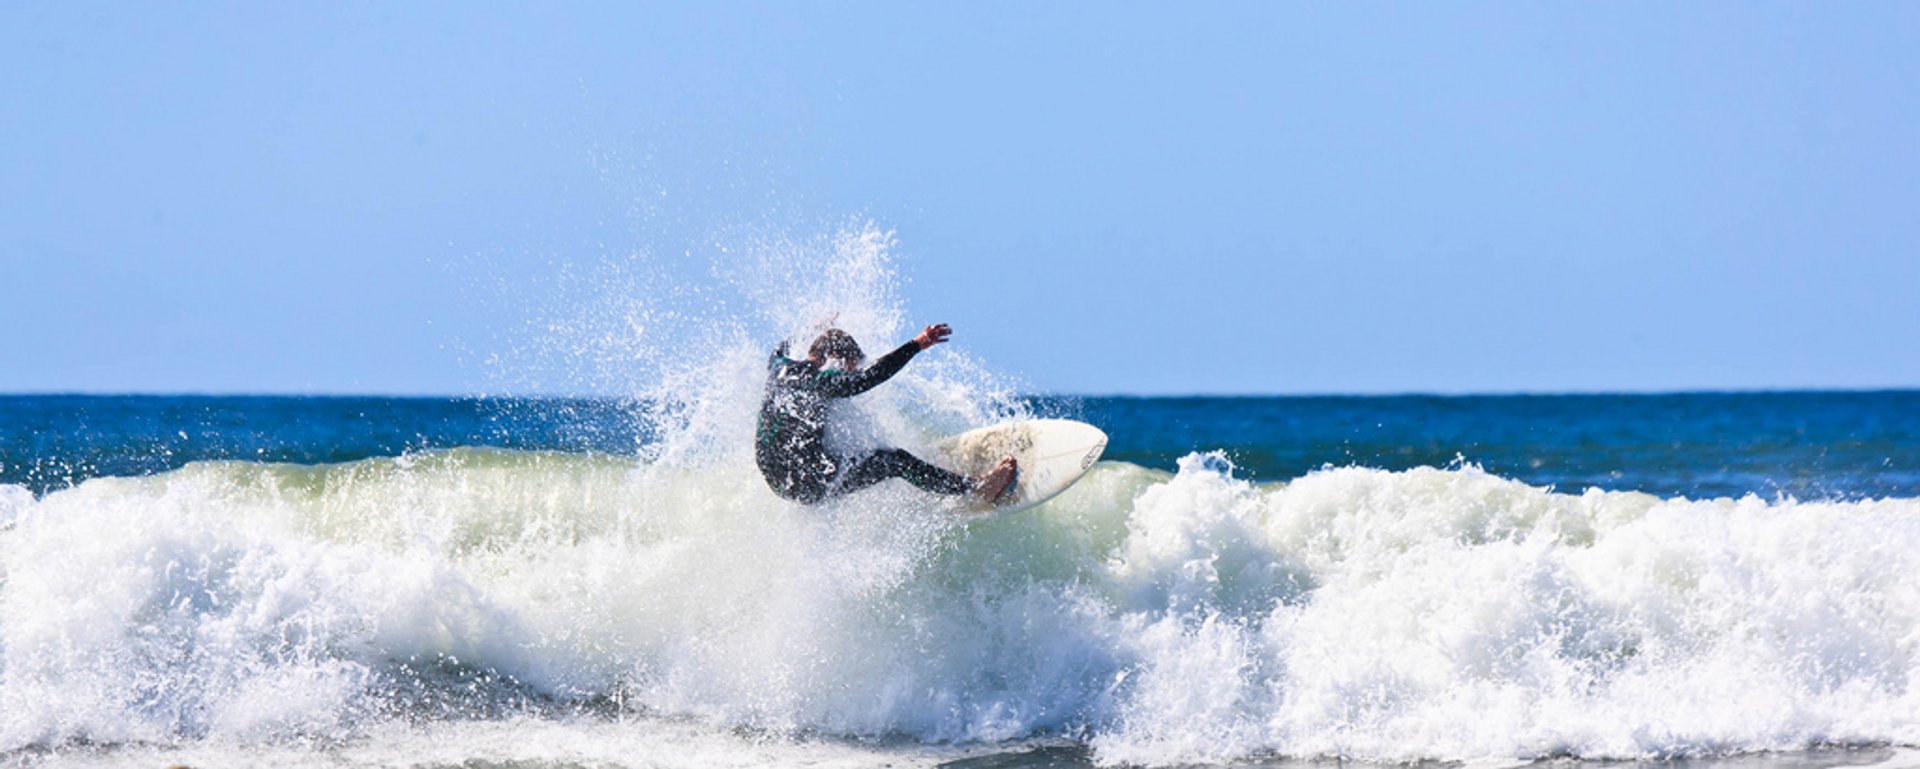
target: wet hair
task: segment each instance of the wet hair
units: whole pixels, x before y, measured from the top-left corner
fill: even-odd
[[[809,347],[809,357],[818,360],[834,358],[846,361],[856,361],[864,358],[864,354],[855,340],[841,329],[831,328],[821,334]]]

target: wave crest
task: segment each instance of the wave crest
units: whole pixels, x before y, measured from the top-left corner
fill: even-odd
[[[1088,742],[1102,762],[1161,764],[1279,755],[1404,761],[1701,755],[1842,743],[1920,743],[1920,585],[1920,501],[1671,500],[1638,493],[1559,494],[1467,468],[1325,469],[1287,483],[1251,484],[1217,456],[1189,455],[1174,474],[1104,462],[1069,493],[1028,513],[970,524],[938,514],[934,501],[898,483],[815,509],[775,499],[743,460],[688,468],[616,457],[462,449],[334,465],[203,463],[147,478],[99,478],[37,500],[6,498],[12,526],[0,532],[0,747],[300,735],[342,739],[396,719],[458,720],[528,712],[675,714],[735,727],[940,742],[1067,736]]]

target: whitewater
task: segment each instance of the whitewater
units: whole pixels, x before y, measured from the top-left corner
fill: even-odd
[[[438,447],[341,462],[196,461],[155,473],[94,477],[47,491],[0,485],[0,761],[16,765],[539,766],[917,766],[1019,755],[1105,765],[1228,764],[1286,759],[1510,765],[1546,759],[1639,760],[1864,750],[1885,763],[1911,762],[1920,741],[1920,500],[1905,498],[1690,497],[1594,488],[1571,492],[1503,477],[1468,462],[1394,470],[1334,464],[1291,478],[1253,481],[1221,450],[1191,452],[1169,469],[1105,460],[1063,496],[1025,513],[976,521],[943,513],[939,501],[898,482],[811,508],[768,492],[751,461],[751,427],[768,339],[723,326],[691,345],[721,353],[670,366],[631,408],[647,437],[625,453]],[[965,428],[1033,413],[970,359],[956,355],[915,365],[846,415],[857,439],[917,448]],[[763,325],[798,336],[829,312],[863,340],[907,337],[881,235],[860,231],[824,248],[839,282],[804,292],[818,303],[769,312]]]

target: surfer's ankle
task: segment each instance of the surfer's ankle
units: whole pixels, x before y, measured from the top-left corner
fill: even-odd
[[[1017,470],[1017,461],[1011,457],[1003,458],[992,470],[977,479],[972,495],[981,502],[994,503],[1003,498],[1012,487]]]

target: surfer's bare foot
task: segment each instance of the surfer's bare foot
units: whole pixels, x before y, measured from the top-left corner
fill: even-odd
[[[1000,501],[1008,492],[1017,475],[1018,469],[1016,459],[1007,456],[995,468],[979,478],[976,482],[974,493],[976,500],[989,504]]]

